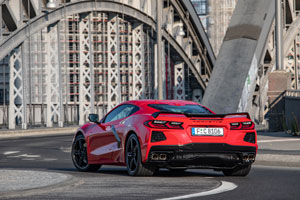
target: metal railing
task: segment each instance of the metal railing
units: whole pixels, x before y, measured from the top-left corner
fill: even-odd
[[[300,90],[286,90],[285,95],[284,93],[284,97],[295,97],[300,98]]]

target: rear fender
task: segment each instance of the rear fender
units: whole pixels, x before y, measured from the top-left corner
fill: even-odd
[[[125,161],[125,156],[126,146],[126,142],[130,134],[133,133],[137,135],[138,139],[140,144],[142,161],[144,161],[146,157],[147,149],[150,136],[150,134],[149,129],[143,123],[153,117],[150,116],[152,115],[134,115],[136,116],[132,116],[130,120],[126,121],[125,125],[127,126],[126,131],[126,136],[123,138],[126,138],[126,140],[122,141],[122,146],[124,150],[124,163]]]

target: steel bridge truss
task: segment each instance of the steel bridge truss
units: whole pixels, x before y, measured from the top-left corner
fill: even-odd
[[[252,100],[246,109],[251,115],[258,124],[266,124],[265,117],[271,107],[269,100],[268,102],[269,80],[269,73],[275,70],[276,59],[276,51],[275,47],[276,43],[275,38],[275,21],[272,21],[272,23],[269,34],[267,38],[262,57],[257,66],[258,66],[253,87],[254,89]],[[291,89],[295,90],[299,90],[300,78],[299,80],[300,70],[300,60],[299,62],[300,54],[300,18],[299,14],[300,8],[300,1],[296,0],[292,0],[288,1],[282,1],[283,11],[284,16],[282,24],[284,29],[283,32],[284,48],[283,46],[284,61],[284,65],[283,70],[291,74]],[[273,3],[270,5],[275,7]]]
[[[166,0],[162,1],[163,11],[162,26],[163,46],[163,72],[157,71],[156,14],[156,2],[151,0],[119,1],[66,1],[57,1],[58,5],[57,9],[49,11],[45,7],[45,1],[24,0],[20,5],[20,0],[8,0],[1,3],[1,11],[6,12],[1,21],[0,48],[0,63],[2,82],[0,86],[0,124],[4,128],[14,129],[19,128],[26,129],[33,126],[62,127],[69,124],[84,124],[87,120],[89,113],[96,113],[102,116],[121,102],[129,100],[146,99],[152,99],[157,97],[157,76],[163,76],[164,99],[188,99],[200,102],[211,73],[215,59],[208,41],[200,22],[189,1]],[[184,36],[178,34],[182,28],[185,32]]]

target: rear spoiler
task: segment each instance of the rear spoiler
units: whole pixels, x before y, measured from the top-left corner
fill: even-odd
[[[204,113],[206,114],[200,113],[185,113],[179,112],[163,111],[158,111],[160,112],[156,112],[151,115],[155,118],[156,118],[161,114],[181,114],[186,116],[187,117],[202,117],[219,118],[223,118],[233,116],[242,115],[240,116],[245,115],[249,120],[250,118],[249,112],[248,114],[247,112],[241,113],[237,113],[221,114],[208,114]]]

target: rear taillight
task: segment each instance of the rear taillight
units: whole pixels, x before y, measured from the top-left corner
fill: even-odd
[[[182,124],[184,123],[182,122],[168,122],[167,124],[168,128],[173,129],[183,129]]]
[[[253,122],[249,121],[245,122],[238,122],[230,123],[230,129],[233,130],[253,130],[255,128],[255,124]]]
[[[241,129],[241,123],[237,122],[233,123],[230,123],[230,129],[233,130],[237,130]]]
[[[183,129],[182,124],[184,123],[182,122],[167,121],[159,120],[149,120],[144,123],[144,125],[151,128],[155,128],[170,129]]]
[[[242,129],[245,130],[251,130],[255,128],[255,124],[253,122],[249,121],[247,122],[242,122]]]

